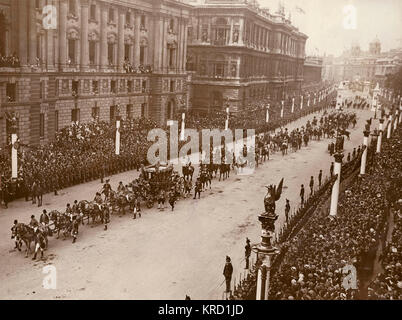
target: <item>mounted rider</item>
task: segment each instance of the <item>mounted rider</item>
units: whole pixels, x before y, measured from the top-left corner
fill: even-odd
[[[36,220],[34,215],[31,215],[31,220],[29,224],[30,228],[31,227],[35,232],[39,226],[39,222]]]
[[[103,188],[101,192],[102,193],[105,195],[105,198],[108,198],[110,193],[112,189],[111,186],[109,182],[111,180],[107,179],[105,185],[104,183]]]
[[[99,210],[102,210],[102,207],[101,207],[103,203],[103,201],[100,193],[98,192],[97,192],[95,197],[94,200],[95,204],[99,207]]]

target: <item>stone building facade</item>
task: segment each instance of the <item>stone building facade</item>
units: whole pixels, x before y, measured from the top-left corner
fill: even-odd
[[[191,85],[193,94],[191,98],[191,103],[193,108],[205,111],[221,109],[228,104],[232,111],[238,111],[254,101],[268,97],[273,101],[296,95],[300,92],[303,79],[303,67],[305,56],[305,43],[308,37],[297,30],[285,16],[283,12],[273,14],[267,9],[261,9],[253,3],[239,0],[206,0],[194,6],[188,32],[188,45],[187,70],[192,72]]]
[[[170,0],[138,0],[134,1],[118,0],[0,0],[0,57],[16,55],[19,59],[19,67],[0,65],[0,145],[5,143],[7,138],[7,114],[14,111],[18,116],[20,142],[33,145],[50,141],[58,130],[74,121],[88,121],[96,117],[102,120],[111,121],[119,114],[122,118],[144,116],[166,124],[166,120],[172,118],[175,110],[187,102],[187,84],[186,67],[188,24],[191,7],[182,1]]]

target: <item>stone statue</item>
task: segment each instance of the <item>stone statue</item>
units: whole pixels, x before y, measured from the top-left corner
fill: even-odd
[[[264,198],[264,202],[265,212],[259,216],[259,220],[262,224],[262,228],[272,233],[275,232],[275,222],[279,216],[275,214],[275,202],[279,200],[282,192],[283,182],[283,177],[282,179],[277,187],[273,185],[265,186],[268,190],[266,195]],[[267,241],[266,246],[270,247],[270,242],[269,238],[264,240]]]
[[[14,112],[6,112],[6,119],[9,126],[10,133],[17,133],[18,129],[18,121],[17,114]]]

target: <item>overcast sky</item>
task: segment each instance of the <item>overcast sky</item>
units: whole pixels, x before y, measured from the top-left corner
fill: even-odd
[[[306,54],[317,54],[316,47],[320,55],[329,54],[340,55],[344,50],[349,48],[353,42],[358,42],[362,50],[367,51],[369,44],[377,35],[382,45],[382,51],[387,51],[394,48],[402,47],[402,0],[282,0],[285,6],[286,18],[290,9],[292,16],[292,23],[309,36],[307,41]],[[344,20],[346,16],[343,12],[345,6],[352,5],[356,8],[356,29],[353,30],[344,28]],[[279,0],[258,0],[261,7],[269,7],[271,12],[277,12]],[[297,6],[304,10],[305,14],[299,13],[296,9]]]

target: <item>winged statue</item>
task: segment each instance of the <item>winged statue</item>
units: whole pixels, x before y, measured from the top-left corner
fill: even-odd
[[[272,185],[266,186],[267,190],[267,194],[264,198],[264,202],[265,212],[268,214],[275,214],[275,202],[279,200],[282,192],[283,182],[284,181],[283,177],[278,186]]]

